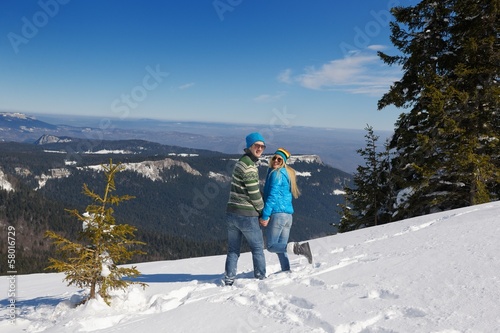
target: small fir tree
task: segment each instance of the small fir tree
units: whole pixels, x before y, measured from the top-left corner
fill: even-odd
[[[377,143],[379,136],[375,135],[371,126],[367,125],[365,129],[368,133],[365,135],[367,147],[363,149],[358,149],[357,152],[366,161],[364,166],[358,166],[357,171],[353,176],[354,188],[344,187],[346,203],[339,205],[341,210],[340,215],[342,216],[339,226],[339,232],[344,232],[388,222],[385,216],[384,207],[387,201],[389,186],[387,179],[387,175],[385,171],[387,162],[388,151],[378,151]]]
[[[98,293],[108,305],[110,300],[109,291],[113,289],[124,289],[131,284],[138,284],[145,288],[146,284],[122,278],[124,277],[133,278],[139,276],[140,272],[133,265],[131,268],[119,267],[118,264],[128,261],[136,254],[144,254],[144,252],[136,249],[132,250],[128,248],[138,245],[144,245],[145,243],[134,240],[135,227],[125,224],[117,224],[113,215],[114,211],[111,206],[116,205],[124,201],[135,198],[129,195],[117,196],[112,194],[115,189],[115,175],[123,169],[119,164],[113,164],[111,159],[109,165],[102,165],[106,180],[106,185],[102,196],[89,189],[85,183],[83,187],[83,193],[92,199],[94,203],[87,206],[86,213],[81,214],[76,210],[66,210],[82,222],[82,229],[79,233],[78,242],[71,241],[51,231],[46,231],[46,236],[52,239],[57,248],[60,259],[50,258],[50,264],[47,268],[66,273],[65,281],[68,281],[68,285],[75,285],[80,288],[90,288],[89,295],[83,302],[95,298]]]

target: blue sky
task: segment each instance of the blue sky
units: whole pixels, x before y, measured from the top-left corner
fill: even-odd
[[[234,0],[181,1],[123,0],[43,0],[35,1],[5,0],[0,2],[0,111],[98,116],[123,119],[146,118],[186,121],[204,121],[274,125],[362,129],[368,124],[379,130],[392,130],[401,110],[389,108],[377,112],[377,102],[393,81],[401,77],[400,69],[383,64],[376,54],[379,49],[392,55],[396,52],[389,40],[389,7],[414,5],[416,0],[357,0],[343,1],[321,0],[310,1]]]

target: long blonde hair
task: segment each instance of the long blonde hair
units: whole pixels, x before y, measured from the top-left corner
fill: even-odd
[[[297,185],[296,174],[296,170],[291,167],[283,161],[281,165],[277,168],[272,170],[271,172],[274,172],[284,167],[286,170],[289,177],[291,189],[292,196],[297,199],[301,194],[300,190]],[[269,166],[273,165],[272,164],[272,159],[274,155],[270,157],[269,162]]]

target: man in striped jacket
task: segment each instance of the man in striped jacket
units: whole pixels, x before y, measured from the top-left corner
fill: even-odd
[[[251,249],[254,271],[254,277],[258,279],[264,279],[266,276],[266,266],[264,252],[264,244],[262,232],[260,228],[259,221],[264,205],[261,193],[259,187],[259,180],[258,169],[256,165],[265,148],[265,141],[260,133],[255,132],[250,134],[246,137],[246,146],[245,153],[238,161],[233,170],[230,193],[226,211],[226,220],[228,232],[228,246],[225,267],[225,274],[224,281],[226,285],[232,285],[235,279],[242,240],[244,236]]]

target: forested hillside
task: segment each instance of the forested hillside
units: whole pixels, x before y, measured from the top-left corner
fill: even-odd
[[[137,140],[88,142],[74,141],[39,145],[12,143],[0,143],[0,169],[4,173],[3,177],[15,190],[0,190],[0,224],[3,229],[13,225],[17,232],[17,250],[20,272],[37,272],[42,271],[52,250],[48,241],[43,237],[45,230],[53,230],[62,233],[68,237],[74,237],[81,224],[70,216],[64,209],[76,209],[82,213],[90,202],[82,193],[83,184],[96,191],[102,189],[103,176],[99,169],[100,165],[109,163],[110,159],[115,163],[121,163],[128,168],[116,176],[117,195],[130,195],[136,197],[115,207],[115,216],[118,222],[137,226],[137,239],[146,242],[147,246],[143,250],[148,253],[135,260],[144,261],[192,257],[225,253],[226,233],[224,218],[229,188],[229,177],[235,161],[239,156],[163,145]],[[338,224],[337,205],[343,201],[342,195],[335,195],[334,190],[340,190],[350,179],[350,175],[321,163],[318,157],[306,156],[295,160],[293,166],[299,172],[298,182],[303,194],[295,203],[294,225],[290,239],[299,241],[336,233],[336,228],[332,224]],[[263,158],[259,166],[262,179],[266,173],[267,161]],[[7,247],[2,243],[1,252],[3,256]]]

